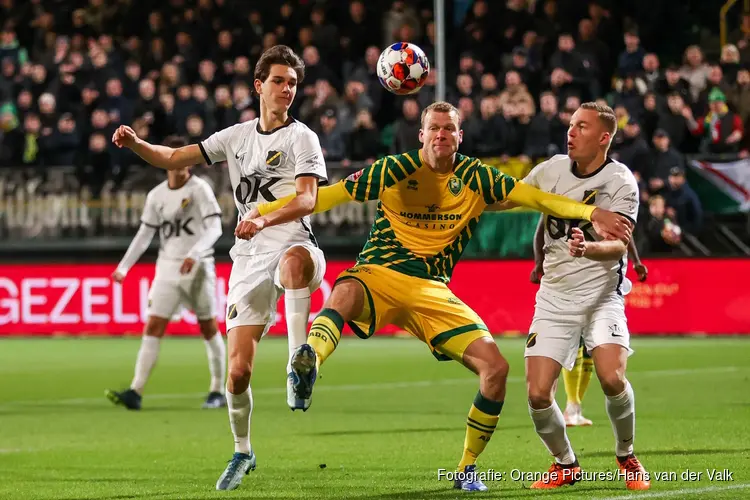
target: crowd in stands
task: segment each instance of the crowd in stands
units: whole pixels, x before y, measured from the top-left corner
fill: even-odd
[[[420,111],[435,98],[436,71],[432,71],[424,88],[411,98],[394,97],[379,85],[374,66],[382,48],[394,41],[414,41],[434,62],[435,30],[431,1],[355,0],[253,2],[234,0],[165,0],[160,6],[141,0],[0,0],[0,166],[27,167],[36,173],[46,165],[77,165],[82,181],[98,187],[109,177],[117,181],[142,162],[128,151],[113,148],[110,138],[117,125],[130,124],[140,137],[155,143],[176,132],[195,142],[220,129],[258,116],[258,101],[253,92],[253,63],[264,49],[282,43],[293,47],[304,59],[307,72],[291,114],[316,130],[328,162],[370,161],[383,154],[417,148]],[[566,130],[573,111],[582,101],[599,100],[613,106],[620,121],[611,156],[631,166],[642,186],[643,226],[654,252],[678,244],[681,231],[699,232],[703,215],[697,197],[685,182],[686,154],[700,153],[748,155],[750,139],[743,133],[750,114],[750,15],[716,61],[707,61],[699,46],[686,46],[683,60],[662,61],[657,47],[643,46],[639,32],[642,28],[653,41],[659,20],[617,16],[608,0],[577,1],[474,0],[464,15],[451,11],[462,23],[449,27],[448,99],[460,109],[464,132],[463,153],[485,157],[515,157],[530,163],[566,151]]]

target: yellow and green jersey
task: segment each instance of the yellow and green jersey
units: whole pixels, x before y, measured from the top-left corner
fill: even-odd
[[[407,275],[449,283],[454,268],[468,244],[486,206],[504,200],[515,186],[517,181],[494,168],[484,164],[478,159],[457,154],[453,172],[442,174],[435,173],[423,161],[420,149],[410,152],[386,157],[347,178],[343,183],[351,199],[361,202],[379,199],[376,218],[371,229],[368,240],[357,259],[357,264],[375,264],[390,268]]]

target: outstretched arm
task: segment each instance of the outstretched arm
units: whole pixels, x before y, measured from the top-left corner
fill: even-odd
[[[198,164],[205,160],[199,145],[195,144],[177,148],[151,144],[137,137],[132,128],[122,125],[113,134],[112,140],[119,148],[126,147],[130,149],[145,161],[153,166],[167,170],[173,170]]]
[[[627,242],[631,238],[632,225],[631,221],[619,214],[574,201],[566,197],[541,191],[522,182],[516,182],[506,197],[511,202],[563,219],[577,219],[591,221],[594,225],[596,231],[602,236],[608,238],[613,238]]]

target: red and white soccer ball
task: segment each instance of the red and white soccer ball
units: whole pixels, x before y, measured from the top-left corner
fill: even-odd
[[[416,93],[424,85],[430,70],[429,62],[422,49],[412,43],[402,42],[397,42],[386,48],[381,54],[377,63],[377,73],[380,83],[389,91],[398,95],[406,95]]]

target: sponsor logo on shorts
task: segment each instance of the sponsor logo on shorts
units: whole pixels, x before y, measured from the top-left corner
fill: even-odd
[[[620,337],[624,336],[621,333],[619,326],[617,324],[613,324],[609,326],[609,333],[614,337]]]
[[[528,335],[526,343],[526,347],[529,348],[535,346],[538,334],[535,332],[533,332]]]
[[[235,319],[237,316],[237,308],[236,304],[233,304],[229,306],[228,311],[227,318],[231,320],[231,319]]]

